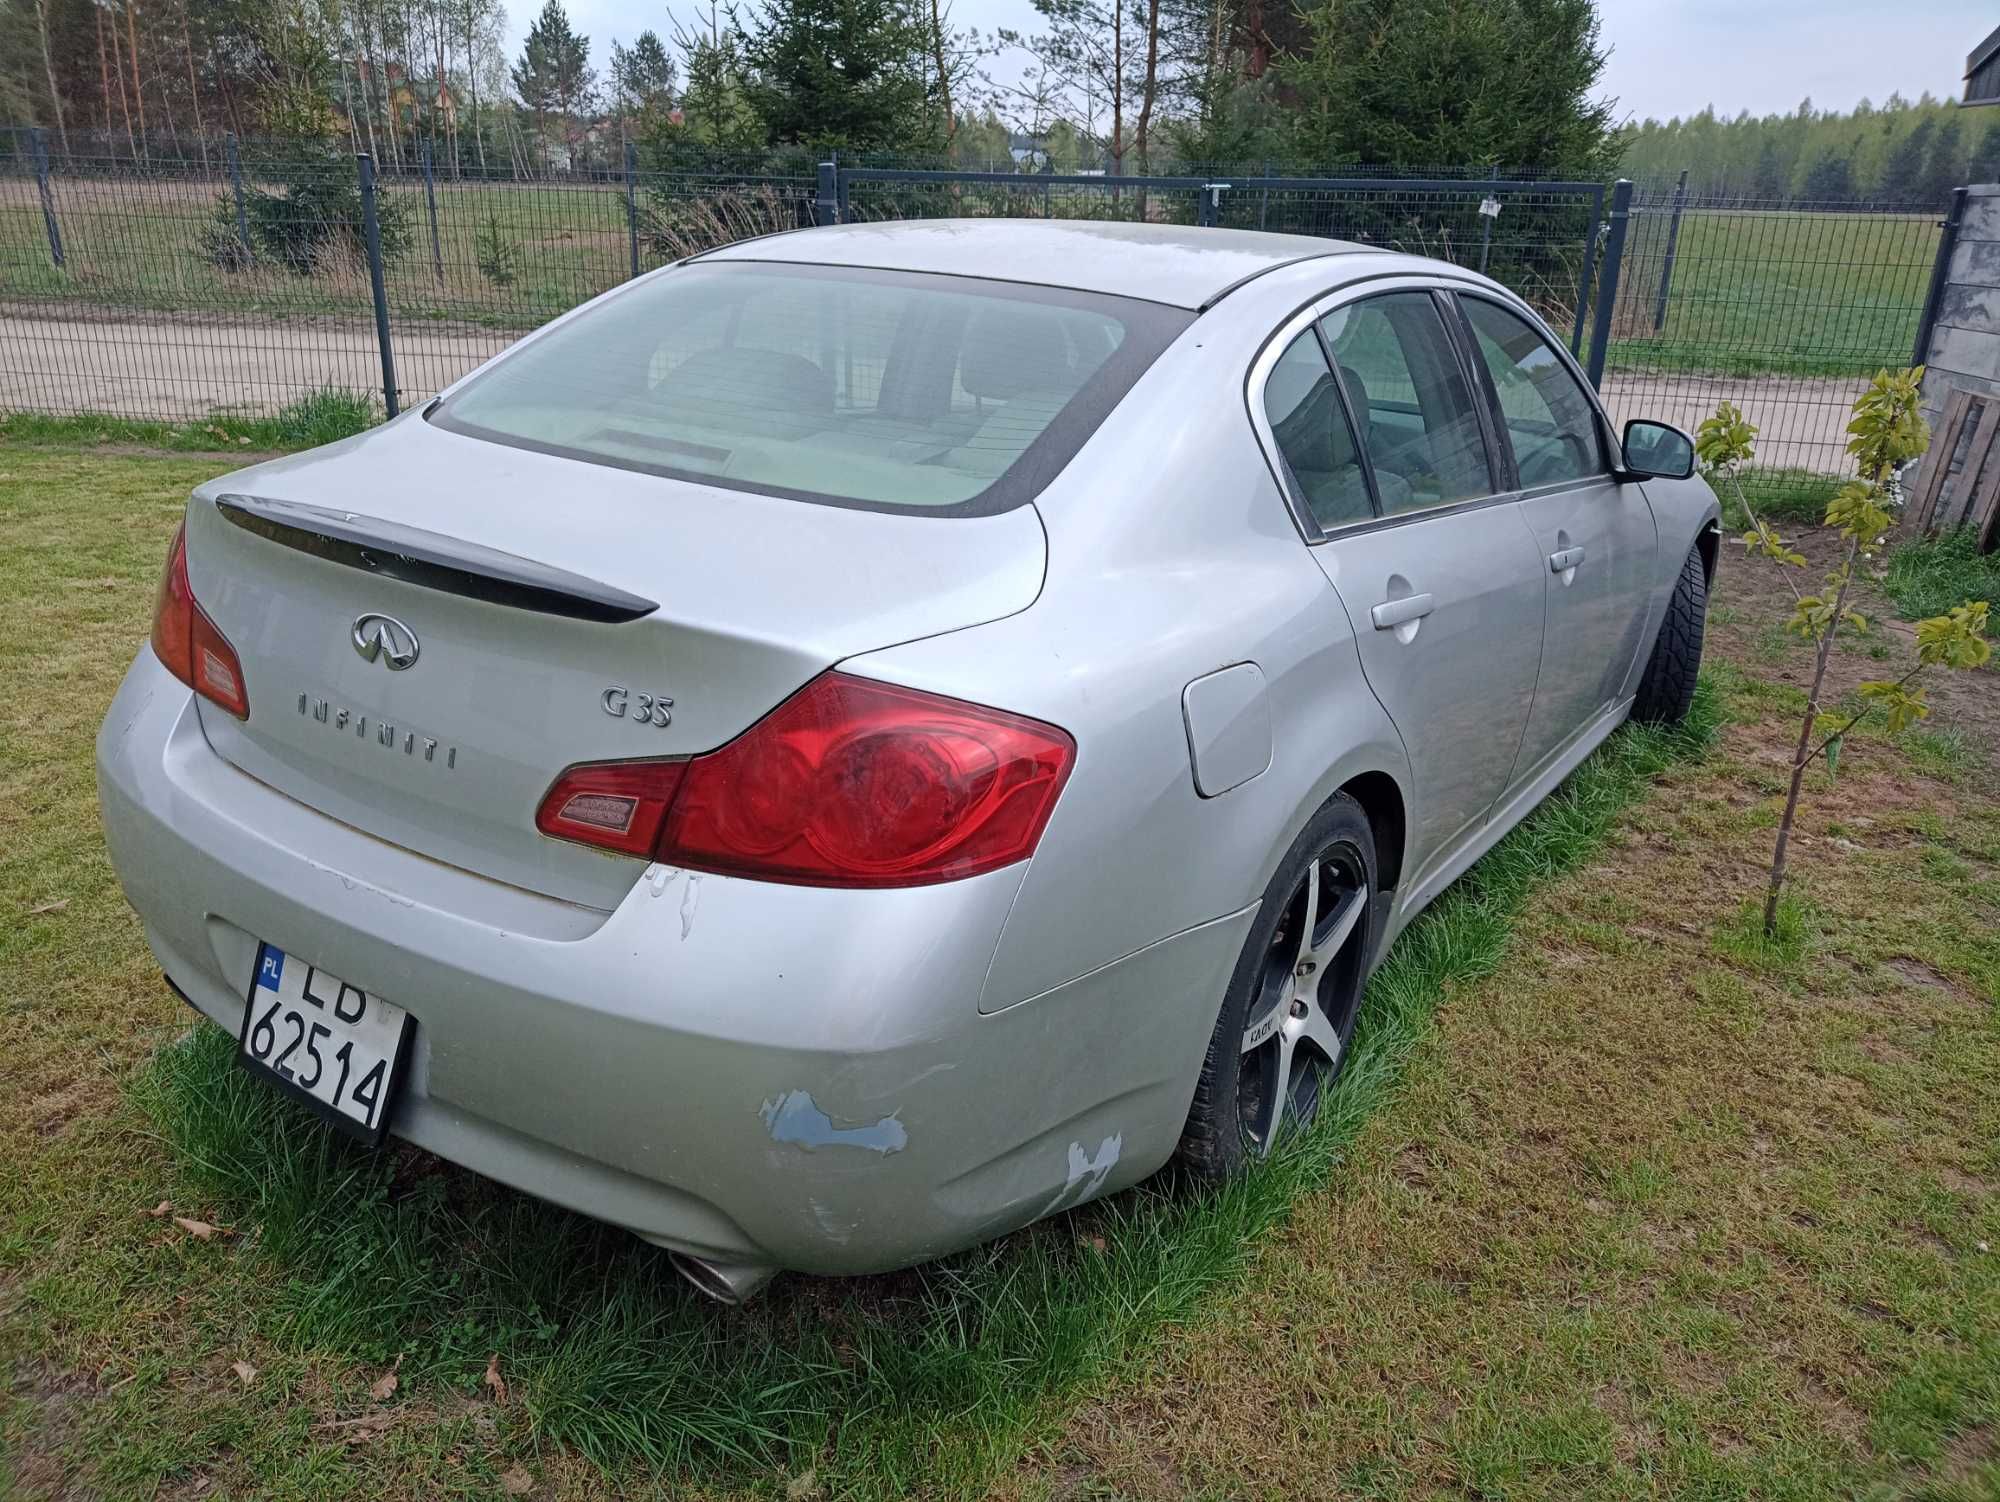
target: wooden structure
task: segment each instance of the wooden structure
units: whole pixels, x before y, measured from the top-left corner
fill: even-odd
[[[1908,524],[1918,533],[1948,531],[1965,525],[1973,529],[1980,552],[1992,552],[2000,542],[2000,441],[2000,396],[1984,395],[1961,389],[1949,394],[1933,442],[1921,461],[1908,504]]]

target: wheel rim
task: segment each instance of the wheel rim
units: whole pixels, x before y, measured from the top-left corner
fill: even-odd
[[[1358,849],[1342,840],[1316,855],[1288,898],[1264,960],[1242,1040],[1237,1095],[1244,1137],[1257,1156],[1267,1155],[1277,1143],[1287,1121],[1305,1123],[1315,1114],[1322,1089],[1339,1069],[1359,995],[1370,892]]]

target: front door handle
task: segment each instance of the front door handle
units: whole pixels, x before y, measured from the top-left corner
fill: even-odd
[[[1435,609],[1433,595],[1421,592],[1376,604],[1370,612],[1374,628],[1378,630],[1391,630],[1429,615]]]
[[[1586,552],[1582,546],[1573,546],[1556,551],[1548,556],[1549,568],[1552,573],[1561,574],[1578,567],[1585,560]]]

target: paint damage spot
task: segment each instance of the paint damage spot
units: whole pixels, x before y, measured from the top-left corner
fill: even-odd
[[[867,1126],[838,1127],[807,1091],[794,1090],[764,1102],[759,1112],[773,1141],[796,1145],[810,1151],[825,1147],[851,1147],[886,1155],[902,1150],[907,1144],[907,1131],[894,1113]]]
[[[1066,1182],[1045,1208],[1043,1215],[1078,1206],[1101,1192],[1122,1151],[1122,1134],[1114,1134],[1103,1139],[1095,1153],[1088,1152],[1081,1142],[1072,1142],[1068,1149]]]
[[[683,894],[679,909],[681,936],[682,940],[686,940],[691,932],[699,902],[701,875],[697,873],[690,873]]]

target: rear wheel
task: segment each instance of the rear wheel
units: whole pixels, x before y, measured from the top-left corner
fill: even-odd
[[[1179,1160],[1204,1179],[1224,1179],[1273,1149],[1288,1130],[1308,1125],[1345,1064],[1373,940],[1376,860],[1367,816],[1352,798],[1341,794],[1320,810],[1287,853],[1264,896],[1223,1002],[1179,1149]]]
[[[1666,610],[1653,650],[1639,685],[1631,713],[1635,721],[1676,724],[1685,718],[1693,699],[1703,652],[1708,580],[1698,548],[1690,548]]]

